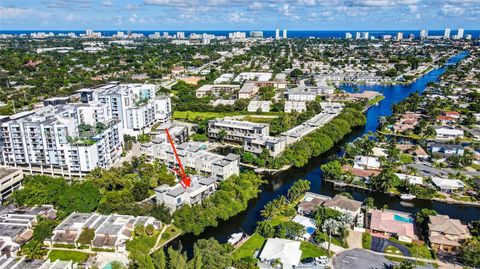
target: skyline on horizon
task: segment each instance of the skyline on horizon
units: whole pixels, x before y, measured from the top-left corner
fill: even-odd
[[[91,29],[107,31],[117,29],[122,30],[143,31],[165,29],[192,31],[229,31],[243,29],[255,30],[285,28],[291,31],[301,31],[392,30],[390,31],[429,29],[441,30],[447,28],[454,30],[460,28],[476,30],[480,24],[480,0],[443,0],[439,1],[425,0],[333,0],[328,2],[317,0],[245,0],[116,0],[39,0],[35,1],[21,0],[4,0],[0,6],[0,30],[74,30]]]

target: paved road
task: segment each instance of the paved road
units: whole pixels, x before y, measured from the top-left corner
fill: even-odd
[[[383,256],[359,249],[353,249],[341,253],[333,258],[333,268],[338,269],[375,269],[392,268],[395,264]]]
[[[416,168],[421,175],[424,176],[429,176],[433,175],[442,176],[446,176],[450,173],[452,174],[456,174],[459,172],[462,174],[476,177],[480,176],[480,172],[474,171],[466,171],[454,170],[449,168],[445,168],[439,169],[419,163],[415,163],[413,164],[408,164],[408,166]]]
[[[334,269],[391,269],[398,264],[388,260],[384,255],[386,254],[379,254],[369,251],[361,249],[353,249],[351,250],[345,251],[335,256],[332,261]],[[417,269],[433,269],[434,267],[430,264],[424,266],[417,266]],[[406,259],[413,259],[410,257],[404,257],[397,255],[388,255]],[[441,263],[439,268],[452,268],[450,267],[444,267],[445,265]],[[419,261],[430,262],[429,260],[423,259],[418,259]]]

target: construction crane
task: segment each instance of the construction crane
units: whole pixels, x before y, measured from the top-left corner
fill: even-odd
[[[168,140],[172,148],[172,149],[180,170],[176,169],[172,170],[179,176],[181,181],[180,182],[181,186],[185,189],[189,187],[190,187],[191,181],[190,177],[185,173],[183,166],[180,159],[178,155],[173,141],[170,135],[168,128],[165,128]]]

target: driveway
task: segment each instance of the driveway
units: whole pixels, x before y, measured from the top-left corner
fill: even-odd
[[[361,250],[362,246],[362,232],[355,231],[353,230],[349,230],[349,236],[347,237],[347,241],[349,248],[349,249],[360,248]]]
[[[384,253],[385,248],[388,246],[392,246],[398,248],[401,252],[403,256],[411,257],[412,256],[408,248],[398,243],[390,241],[387,239],[379,237],[373,236],[372,237],[371,246],[371,250],[377,252]]]

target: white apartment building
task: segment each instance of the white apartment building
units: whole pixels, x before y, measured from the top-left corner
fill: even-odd
[[[217,190],[217,180],[213,178],[208,178],[195,175],[191,177],[191,185],[186,189],[178,183],[174,186],[169,186],[165,184],[155,188],[154,190],[156,194],[156,200],[158,204],[163,204],[170,210],[171,214],[183,205],[193,205],[201,202],[212,194]]]
[[[115,119],[120,120],[122,129],[125,134],[134,135],[134,136],[150,131],[150,127],[157,123],[165,123],[169,121],[172,113],[171,106],[171,101],[169,97],[165,96],[157,96],[156,93],[159,89],[159,85],[149,84],[121,84],[113,82],[106,85],[93,89],[82,89],[78,91],[81,94],[81,103],[99,102],[107,106],[107,115]]]
[[[226,156],[221,155],[207,151],[208,147],[207,143],[188,142],[176,145],[177,153],[184,167],[191,168],[200,173],[207,174],[212,178],[220,180],[224,180],[234,175],[239,175],[239,164],[240,156],[235,154],[229,154]],[[175,166],[178,164],[170,144],[168,143],[161,143],[159,144],[149,144],[142,147],[142,152],[152,159],[157,158],[169,166]]]
[[[289,113],[290,113],[293,111],[301,113],[306,111],[307,110],[306,106],[306,102],[302,101],[286,101],[285,104],[284,108],[284,112]]]
[[[35,110],[12,115],[1,124],[1,162],[6,165],[22,168],[25,172],[58,175],[66,177],[80,177],[97,167],[106,168],[120,158],[122,152],[123,136],[121,122],[109,115],[105,104],[94,102],[88,104],[72,104],[52,106],[48,106]]]
[[[286,146],[286,138],[284,137],[261,136],[256,138],[249,138],[245,139],[244,146],[244,151],[251,152],[258,155],[262,153],[265,148],[269,152],[270,156],[275,157],[281,154],[285,150]]]
[[[287,99],[290,101],[315,101],[317,96],[326,95],[330,95],[334,93],[334,88],[332,87],[327,86],[311,87],[300,86],[300,87],[289,89],[286,93]]]
[[[213,95],[217,97],[218,97],[223,93],[232,93],[236,92],[240,89],[240,85],[235,85],[219,84],[213,85],[207,84],[202,86],[196,90],[196,97],[199,98],[205,97],[209,95]]]
[[[208,121],[208,137],[212,139],[222,139],[231,142],[244,143],[245,139],[250,138],[256,138],[260,136],[269,136],[269,124],[254,123],[245,121],[241,121],[224,119],[215,119]],[[221,134],[224,130],[226,134],[223,138]]]
[[[255,112],[259,111],[264,112],[268,112],[270,111],[271,101],[250,101],[248,105],[247,110],[249,112]]]

